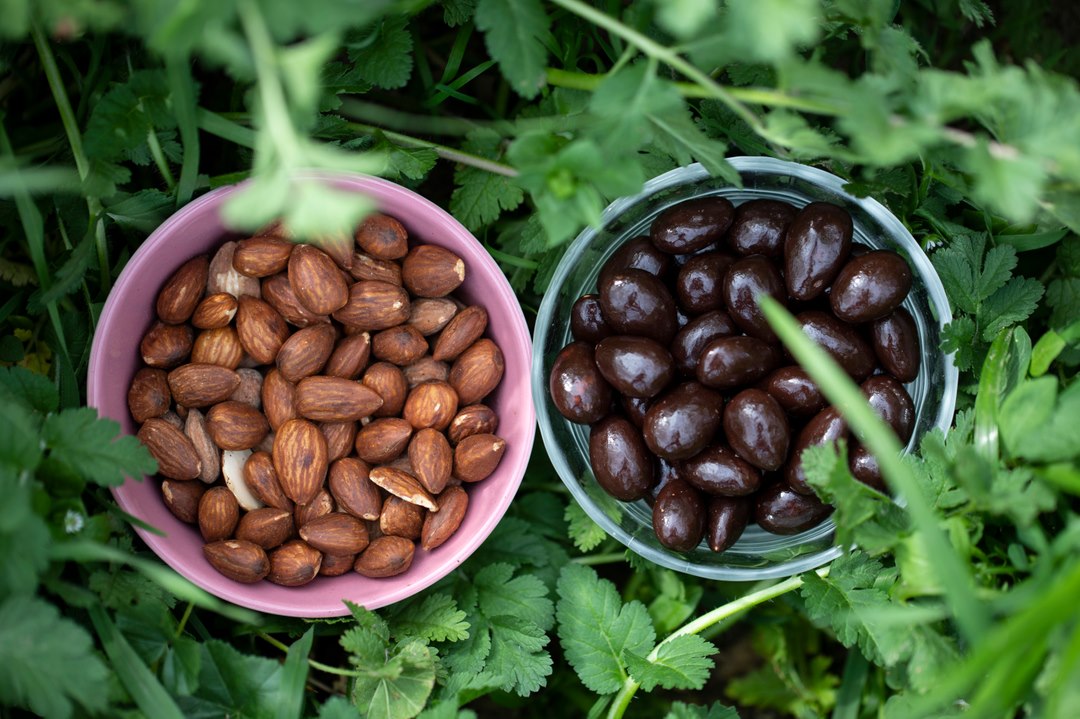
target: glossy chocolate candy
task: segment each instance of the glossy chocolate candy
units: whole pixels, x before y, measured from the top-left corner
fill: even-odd
[[[754,518],[757,524],[763,529],[774,534],[787,535],[797,534],[818,525],[833,512],[833,508],[823,503],[814,495],[807,495],[796,492],[784,482],[778,482],[764,489],[755,497]]]
[[[811,416],[826,406],[827,401],[811,378],[801,367],[792,365],[775,370],[761,383],[760,387],[774,397],[786,413],[796,416]]]
[[[912,285],[912,272],[906,261],[897,253],[887,250],[877,250],[853,259],[840,271],[833,284],[829,299],[833,312],[839,319],[853,323],[869,322],[886,316],[899,306],[907,295]]]
[[[601,269],[598,279],[598,286],[602,286],[610,281],[611,276],[626,269],[639,269],[664,279],[673,265],[671,256],[658,250],[646,236],[639,236],[629,240],[622,245],[610,256]]]
[[[646,496],[656,480],[653,459],[649,453],[639,430],[627,419],[617,416],[610,416],[593,425],[590,431],[589,444],[590,463],[597,482],[608,494],[622,501],[635,501]]]
[[[646,414],[643,429],[643,434],[647,445],[654,454],[669,460],[686,459],[696,454],[709,444],[721,423],[723,411],[723,400],[720,394],[695,382],[688,382],[678,386],[652,403]]]
[[[735,260],[731,255],[719,252],[708,252],[691,257],[680,269],[676,279],[675,290],[680,308],[690,315],[696,315],[724,308],[723,283],[726,273]]]
[[[891,313],[873,322],[871,326],[872,344],[875,354],[882,365],[889,373],[902,382],[911,382],[917,377],[921,361],[917,327],[913,318],[904,307],[899,307]]]
[[[675,303],[665,284],[655,276],[642,270],[630,269],[611,274],[607,282],[598,286],[603,315],[615,333],[650,337],[666,345],[670,344],[678,328]]]
[[[756,199],[745,202],[736,208],[733,223],[727,235],[727,241],[732,250],[743,256],[759,254],[777,258],[783,253],[784,235],[785,231],[798,212],[794,207],[784,202],[767,199]]]
[[[850,452],[849,467],[852,476],[859,481],[883,493],[888,492],[876,457],[860,444],[854,444]]]
[[[799,433],[794,444],[791,458],[785,469],[784,478],[788,486],[796,492],[804,494],[813,494],[813,490],[807,482],[802,465],[802,453],[808,447],[833,443],[848,436],[848,427],[839,411],[832,407],[828,407],[813,417],[810,421]]]
[[[906,443],[910,438],[914,427],[915,413],[913,401],[901,383],[890,375],[876,375],[860,385],[870,405],[880,417],[891,426],[901,443]]]
[[[706,504],[699,492],[688,483],[680,479],[673,479],[666,484],[657,495],[653,505],[653,528],[658,539],[662,545],[675,551],[687,552],[696,548],[704,536],[707,517]]]
[[[784,285],[776,266],[764,256],[756,255],[741,259],[732,265],[725,276],[723,290],[728,312],[737,326],[747,334],[771,342],[776,342],[777,338],[757,304],[758,296],[764,294],[772,297],[782,304],[785,300]]]
[[[671,354],[665,347],[653,339],[630,335],[619,335],[606,338],[595,346],[595,361],[601,373],[613,388],[628,397],[649,398],[656,395],[666,387],[674,376],[675,368]]]
[[[851,217],[844,209],[830,203],[816,202],[803,207],[789,225],[784,241],[785,280],[789,296],[800,301],[810,300],[823,293],[840,271],[850,251],[853,229]]]
[[[672,254],[688,254],[700,250],[721,239],[732,223],[734,215],[734,207],[729,200],[714,195],[687,200],[663,211],[651,224],[650,238],[655,247],[664,252]]]
[[[697,367],[696,374],[697,380],[706,386],[726,390],[738,388],[755,382],[763,377],[780,362],[780,352],[776,347],[754,337],[742,336],[717,338],[704,347]]]
[[[737,541],[744,531],[749,521],[753,504],[752,498],[743,497],[718,497],[712,497],[709,503],[705,538],[711,550],[715,552],[722,552],[729,548]]]
[[[608,414],[612,401],[612,389],[601,374],[595,362],[593,346],[584,342],[573,342],[562,349],[557,355],[553,364],[549,382],[549,392],[558,411],[569,421],[584,424],[590,424],[599,420]]]
[[[643,428],[645,415],[652,401],[647,398],[639,398],[624,396],[620,398],[622,406],[627,418],[639,429]]]
[[[747,389],[734,396],[723,412],[723,427],[727,441],[735,453],[752,465],[767,471],[779,469],[786,459],[790,443],[790,430],[786,417],[777,401],[764,391],[757,389]]]
[[[598,294],[587,294],[580,297],[571,308],[570,319],[571,333],[574,339],[589,342],[594,344],[613,334],[612,330],[604,319]]]
[[[738,331],[728,314],[721,311],[713,311],[692,319],[678,331],[672,343],[671,352],[678,370],[689,376],[695,375],[702,353],[707,345],[715,339],[733,335]]]
[[[861,382],[873,372],[875,364],[875,356],[869,344],[863,339],[855,328],[822,311],[811,310],[797,314],[796,319],[805,334],[833,357],[850,376]]]
[[[723,445],[717,444],[708,447],[689,459],[682,461],[678,466],[679,476],[706,494],[726,496],[746,496],[756,491],[760,485],[762,476],[760,471],[737,455],[729,448]]]

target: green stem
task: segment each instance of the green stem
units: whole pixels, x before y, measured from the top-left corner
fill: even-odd
[[[607,564],[625,561],[626,557],[625,552],[613,552],[600,554],[582,556],[571,559],[570,561],[577,564],[586,565],[596,565]]]
[[[155,131],[151,128],[147,133],[147,142],[152,156],[164,180],[165,180],[170,192],[174,192],[176,183]]]
[[[254,149],[256,144],[256,132],[221,115],[200,107],[196,113],[198,128],[210,134],[245,148]]]
[[[512,121],[506,120],[484,121],[453,117],[434,117],[403,112],[365,101],[353,99],[343,99],[341,113],[346,116],[382,128],[392,128],[403,132],[443,136],[462,136],[478,130],[488,130],[503,136],[515,136],[531,131],[565,132],[574,130],[591,122],[592,118],[587,113],[521,118]]]
[[[362,672],[335,667],[318,662],[309,658],[308,661],[309,666],[320,671],[340,676],[356,677],[362,676]],[[273,646],[287,653],[289,649],[288,646],[271,636],[263,632],[257,632],[256,635]]]
[[[188,602],[174,634],[174,640],[181,637],[186,627],[186,625],[192,614],[195,605],[191,602]]]
[[[351,122],[346,125],[350,129],[367,134],[373,134],[379,131],[389,139],[407,147],[428,148],[434,150],[439,157],[445,160],[467,165],[492,173],[508,177],[515,177],[519,174],[517,170],[510,166],[440,144],[418,138],[398,132],[363,123]]]

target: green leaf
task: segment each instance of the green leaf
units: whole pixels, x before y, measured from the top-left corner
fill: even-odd
[[[727,36],[733,40],[745,61],[758,61],[771,62],[786,59],[798,46],[811,43],[817,38],[820,25],[818,18],[821,6],[817,0],[727,0]]]
[[[1080,383],[1073,383],[1054,400],[1057,388],[1057,378],[1047,376],[1022,383],[1003,401],[998,415],[1002,437],[1013,456],[1039,461],[1051,462],[1069,459],[1080,453]]]
[[[456,27],[464,24],[470,21],[474,16],[476,9],[477,0],[443,0],[442,4],[444,21],[449,27]]]
[[[455,600],[447,594],[438,593],[425,596],[422,601],[414,600],[402,604],[395,608],[390,620],[393,635],[399,637],[411,636],[439,642],[446,641],[455,642],[469,639],[469,624],[466,620],[466,613],[460,610]]]
[[[954,362],[960,370],[969,370],[974,367],[976,358],[975,351],[975,346],[976,327],[974,322],[971,318],[961,316],[946,325],[942,333],[942,349],[947,353],[954,353]]]
[[[450,212],[468,228],[474,232],[495,221],[502,213],[516,209],[524,199],[522,188],[510,179],[470,165],[459,165],[455,171],[454,180],[456,186],[450,198]],[[477,131],[469,135],[463,146],[464,151],[492,160],[499,160],[501,137],[489,131]]]
[[[347,699],[339,695],[336,695],[331,697],[319,707],[318,719],[357,719],[357,708]]]
[[[476,26],[485,33],[485,43],[490,56],[496,60],[502,73],[517,93],[523,97],[530,99],[537,95],[544,80],[544,70],[547,58],[545,44],[550,38],[550,20],[539,0],[479,0],[475,16]]]
[[[567,523],[568,535],[578,549],[583,552],[589,552],[601,544],[607,537],[606,532],[575,502],[569,502],[566,506],[564,517]]]
[[[622,656],[625,650],[644,656],[653,649],[655,633],[645,606],[635,600],[623,605],[613,584],[599,578],[594,570],[585,566],[571,564],[564,567],[560,573],[557,589],[560,598],[557,606],[558,634],[567,658],[586,687],[599,694],[618,691],[627,676]]]
[[[39,464],[42,458],[41,438],[39,432],[41,420],[21,403],[0,401],[0,426],[4,427],[4,431],[0,433],[0,469],[7,468],[14,474],[34,470]]]
[[[46,377],[32,372],[23,367],[0,367],[0,396],[6,396],[7,400],[19,401],[30,409],[43,413],[54,412],[59,406],[59,396],[55,387]]]
[[[483,669],[473,682],[473,686],[484,687],[493,686],[524,697],[538,690],[546,684],[546,678],[552,673],[552,659],[544,649],[550,640],[545,632],[532,622],[512,615],[500,615],[489,619],[491,646]]]
[[[377,35],[368,38],[362,46],[354,45],[349,47],[348,53],[355,69],[361,77],[375,85],[387,89],[403,88],[408,82],[413,68],[413,40],[408,28],[408,18],[404,16],[391,16],[383,19]]]
[[[736,709],[724,706],[717,702],[708,707],[683,703],[677,701],[672,704],[669,712],[665,715],[664,719],[739,719],[739,715]]]
[[[45,311],[48,306],[77,290],[94,255],[94,246],[93,237],[88,234],[71,252],[66,258],[63,263],[53,274],[52,283],[46,288],[38,288],[30,297],[27,304],[27,310],[32,314],[39,314]]]
[[[554,605],[548,597],[548,589],[537,577],[527,574],[522,574],[511,580],[515,568],[507,564],[492,564],[477,572],[473,579],[473,583],[478,592],[478,607],[487,618],[508,615],[518,617],[534,624],[545,632],[551,628],[554,622]]]
[[[985,300],[980,309],[979,321],[982,328],[983,341],[990,341],[1004,328],[1027,319],[1034,310],[1044,291],[1042,284],[1034,279],[1023,277],[1014,277]]]
[[[717,15],[717,3],[713,0],[665,0],[657,3],[657,20],[661,27],[678,37],[683,38],[691,36]]]
[[[118,436],[119,424],[109,419],[99,419],[95,409],[83,407],[66,410],[47,417],[42,428],[42,439],[49,448],[51,459],[62,463],[98,484],[106,486],[119,486],[128,476],[139,477],[157,472],[157,464],[143,445],[133,436]]]
[[[1047,288],[1046,295],[1047,304],[1052,310],[1050,321],[1051,327],[1060,328],[1068,325],[1080,317],[1080,277],[1069,277],[1052,280]]]
[[[118,193],[106,203],[106,214],[120,225],[147,234],[151,232],[164,221],[175,208],[173,201],[167,194],[155,189],[144,189],[132,194]]]
[[[1004,285],[1008,280],[1017,260],[1015,249],[1007,245],[995,247],[983,256],[987,236],[983,234],[967,234],[954,237],[948,245],[934,253],[931,259],[952,301],[961,309],[970,314],[976,314],[981,302]]]
[[[76,703],[92,714],[106,709],[105,695],[100,689],[107,676],[107,669],[95,653],[91,637],[81,626],[61,616],[55,607],[39,599],[26,596],[10,596],[0,604],[0,667],[0,704],[27,708],[48,719],[70,717]]]
[[[1027,222],[1032,218],[1037,208],[1039,199],[1047,178],[1042,159],[1038,157],[1019,153],[1008,155],[994,152],[985,138],[980,137],[976,145],[965,156],[973,177],[973,195],[979,200],[1001,211],[1004,215],[1017,222]]]
[[[186,717],[219,717],[229,715],[245,717],[264,717],[276,714],[282,676],[282,666],[271,659],[243,654],[222,640],[210,639],[202,645],[201,664],[197,691],[193,696],[179,698],[179,703]]]
[[[351,694],[353,702],[361,709],[362,715],[370,719],[410,719],[418,714],[424,707],[435,683],[435,655],[432,649],[420,640],[410,639],[401,643],[385,657],[384,662],[370,667],[357,667],[361,674],[355,681]]]
[[[631,651],[624,652],[624,657],[631,676],[647,691],[651,691],[657,686],[667,689],[687,689],[698,690],[703,687],[714,664],[709,657],[718,651],[716,646],[697,635],[687,634],[668,639],[659,645],[656,659],[650,660]]]
[[[171,693],[176,696],[190,695],[197,690],[199,673],[201,668],[201,648],[199,643],[187,635],[173,638],[172,645],[166,651],[162,663],[162,682]]]
[[[282,676],[279,688],[280,695],[277,702],[276,719],[290,719],[302,717],[305,695],[305,688],[308,676],[308,660],[314,637],[314,628],[310,628],[306,633],[289,648],[282,671]]]

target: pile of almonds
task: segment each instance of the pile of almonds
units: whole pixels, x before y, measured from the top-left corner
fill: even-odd
[[[482,402],[501,382],[505,366],[500,348],[484,335],[489,317],[482,305],[467,306],[450,296],[466,278],[464,260],[442,246],[409,243],[405,227],[391,216],[376,214],[366,219],[351,240],[300,245],[279,222],[248,239],[225,242],[212,258],[200,255],[183,264],[164,285],[156,300],[157,319],[139,345],[144,364],[131,383],[127,401],[141,440],[158,461],[163,501],[178,519],[199,525],[208,562],[225,576],[245,584],[265,579],[284,586],[303,586],[318,575],[337,576],[353,570],[367,577],[390,577],[408,570],[418,543],[423,551],[435,550],[460,527],[470,498],[464,487],[492,475],[507,447],[495,433],[499,417]]]

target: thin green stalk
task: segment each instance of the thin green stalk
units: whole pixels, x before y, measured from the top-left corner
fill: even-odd
[[[467,165],[492,173],[508,177],[515,177],[519,174],[517,170],[510,166],[436,143],[393,131],[362,123],[350,122],[346,126],[354,131],[370,134],[380,132],[389,139],[407,147],[428,148],[434,150],[439,157],[445,160]]]
[[[869,673],[869,662],[861,653],[856,646],[849,651],[846,659],[832,719],[858,719],[862,693]]]
[[[463,136],[478,130],[490,130],[502,136],[515,136],[534,130],[556,132],[572,131],[593,121],[586,113],[582,113],[501,120],[482,121],[455,117],[436,117],[413,114],[396,110],[375,103],[349,98],[342,100],[341,113],[348,117],[383,128],[389,128],[404,132],[441,136]]]
[[[587,555],[569,560],[574,563],[589,566],[624,562],[626,558],[625,552],[614,552],[610,553]]]
[[[197,124],[197,108],[194,83],[185,57],[171,56],[166,58],[166,72],[183,149],[183,156],[176,191],[176,203],[178,207],[188,202],[193,195],[197,181],[200,156],[200,142]]]
[[[151,154],[158,169],[166,183],[170,192],[174,191],[176,186],[176,182],[155,131],[151,128],[147,133],[147,141]]]
[[[275,147],[286,167],[300,166],[302,154],[295,129],[291,124],[288,105],[276,66],[275,50],[269,30],[258,6],[251,0],[241,0],[238,5],[240,19],[254,58],[258,91],[267,128],[274,139]]]
[[[335,667],[318,662],[309,658],[307,663],[313,668],[328,673],[340,676],[356,677],[362,676],[362,672]],[[257,632],[256,635],[268,643],[284,652],[288,653],[289,647],[273,637],[263,632]]]
[[[212,135],[249,149],[254,149],[256,142],[256,133],[249,128],[228,119],[219,114],[199,107],[196,114],[198,128]]]
[[[176,630],[174,633],[174,640],[181,637],[186,627],[186,625],[192,614],[194,607],[194,603],[189,601],[186,605],[185,610],[179,622]]]

